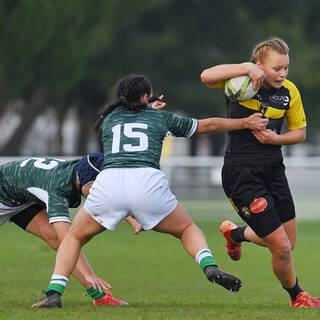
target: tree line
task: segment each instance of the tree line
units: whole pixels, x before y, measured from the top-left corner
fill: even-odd
[[[22,100],[24,104],[17,110],[23,119],[0,151],[1,155],[20,155],[21,146],[35,119],[49,109],[53,109],[60,128],[70,107],[76,108],[80,123],[77,154],[84,154],[87,150],[88,130],[92,130],[92,126],[101,107],[111,99],[112,86],[122,76],[128,73],[143,73],[152,80],[155,93],[164,93],[170,111],[179,110],[190,116],[200,117],[225,115],[224,94],[206,88],[200,81],[200,74],[203,69],[216,64],[248,61],[253,47],[258,42],[272,36],[279,36],[289,44],[291,62],[288,78],[297,85],[302,95],[310,130],[316,133],[320,120],[320,115],[317,98],[318,84],[320,80],[319,38],[320,24],[318,17],[320,2],[316,0],[296,1],[244,1],[230,0],[225,2],[208,0],[94,0],[3,0],[0,4],[0,35],[1,39],[0,54],[0,118],[9,109],[11,101]],[[61,131],[57,139],[62,139]]]

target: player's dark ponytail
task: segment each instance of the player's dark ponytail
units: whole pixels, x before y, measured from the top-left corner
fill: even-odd
[[[106,108],[101,114],[95,124],[94,129],[98,130],[102,124],[105,118],[114,110],[120,106],[124,107],[131,111],[135,111],[138,112],[145,108],[148,105],[146,103],[142,103],[140,99],[145,94],[150,95],[152,90],[151,84],[149,80],[142,75],[129,74],[123,78],[119,81],[116,87],[116,99],[113,103],[109,104]]]

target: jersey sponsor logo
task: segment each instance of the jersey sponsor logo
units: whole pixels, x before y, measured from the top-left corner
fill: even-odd
[[[278,103],[284,106],[287,106],[289,102],[290,101],[289,96],[283,96],[273,95],[271,96],[270,96],[269,100],[273,103]]]
[[[245,206],[241,208],[241,212],[244,216],[249,217],[250,217],[250,212],[248,208],[248,207]]]
[[[253,213],[260,213],[265,210],[265,209],[267,206],[267,200],[265,198],[261,197],[257,199],[256,199],[251,203],[250,207],[250,211]]]
[[[287,95],[273,95],[268,97],[264,97],[264,96],[258,93],[256,96],[259,101],[264,104],[270,106],[277,108],[275,107],[286,107],[289,105],[290,101],[290,97]]]

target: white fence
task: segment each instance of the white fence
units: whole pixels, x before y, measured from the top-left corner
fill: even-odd
[[[223,162],[223,157],[172,157],[161,159],[161,168],[165,171],[171,187],[174,193],[180,197],[219,197],[224,195],[221,185],[221,170]],[[287,170],[287,175],[290,186],[294,196],[305,199],[309,198],[320,199],[320,157],[285,157],[285,163]],[[0,165],[6,162],[21,159],[28,157],[0,157]],[[65,159],[73,159],[77,157],[61,157],[57,156],[56,158]]]
[[[161,164],[162,168],[166,173],[172,189],[178,196],[195,196],[212,197],[224,195],[221,185],[221,170],[223,163],[223,157],[175,157],[162,160]],[[293,195],[303,198],[320,198],[320,157],[285,157],[285,161],[287,176]]]

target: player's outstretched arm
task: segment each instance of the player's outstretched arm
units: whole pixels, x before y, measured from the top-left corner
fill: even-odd
[[[235,119],[219,118],[210,118],[206,119],[198,120],[198,127],[197,134],[219,132],[237,130],[246,129],[257,130],[261,130],[265,129],[268,123],[268,119],[261,117],[264,116],[260,113],[255,113],[250,116],[246,118]]]

